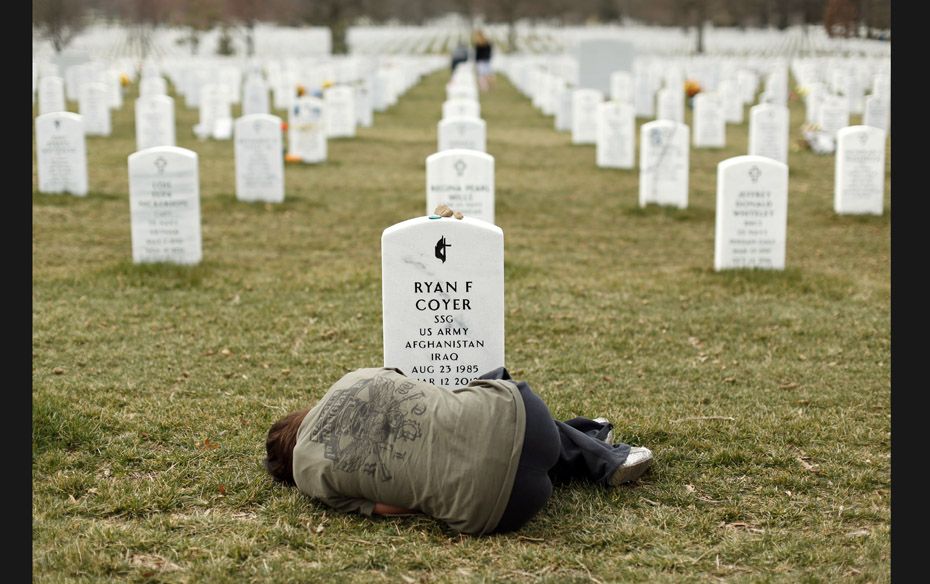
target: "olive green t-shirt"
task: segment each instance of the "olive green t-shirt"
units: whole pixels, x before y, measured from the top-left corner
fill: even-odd
[[[447,389],[403,376],[397,369],[370,368],[353,371],[334,384],[307,415],[300,426],[293,454],[293,471],[296,485],[303,492],[341,511],[356,511],[370,515],[376,502],[417,510],[447,523],[454,531],[481,535],[495,529],[509,500],[520,457],[525,431],[525,408],[516,384],[501,380],[474,380],[466,387]]]

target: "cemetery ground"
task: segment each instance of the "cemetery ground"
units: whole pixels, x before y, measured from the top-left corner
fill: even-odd
[[[496,159],[497,221],[505,236],[506,364],[515,378],[528,380],[558,418],[606,416],[616,424],[615,440],[651,447],[657,462],[638,483],[608,491],[588,484],[558,488],[542,513],[517,534],[479,538],[455,536],[428,517],[371,519],[329,511],[293,489],[273,484],[262,467],[266,431],[279,416],[312,403],[347,370],[382,365],[380,238],[383,228],[425,213],[425,158],[434,152],[447,71],[428,77],[354,139],[331,140],[325,165],[286,166],[286,202],[276,205],[236,202],[232,142],[198,142],[190,131],[198,115],[176,100],[178,145],[199,153],[204,261],[197,268],[132,264],[126,157],[134,150],[132,98],[113,117],[113,137],[87,139],[90,193],[87,198],[33,194],[32,563],[36,581],[155,580],[169,582],[230,581],[644,581],[887,581],[890,568],[890,183],[882,217],[836,216],[833,211],[833,160],[796,148],[804,105],[792,99],[786,271],[712,271],[717,162],[746,152],[747,125],[728,125],[726,149],[692,149],[688,209],[637,208],[638,170],[597,169],[594,146],[575,146],[503,78],[481,99],[490,152]]]

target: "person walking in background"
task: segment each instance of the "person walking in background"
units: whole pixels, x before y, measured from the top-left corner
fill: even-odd
[[[460,64],[468,61],[468,49],[465,43],[461,41],[459,41],[452,53],[451,58],[451,71],[454,72],[456,67]]]
[[[480,30],[474,32],[474,44],[476,67],[479,85],[482,91],[487,91],[490,87],[493,81],[493,74],[490,62],[492,54],[492,45]]]

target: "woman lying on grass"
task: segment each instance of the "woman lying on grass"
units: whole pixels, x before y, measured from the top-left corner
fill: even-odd
[[[366,368],[349,373],[332,386],[314,407],[287,415],[273,425],[268,434],[266,468],[274,479],[298,487],[302,492],[340,511],[382,515],[423,513],[446,522],[454,531],[469,534],[503,533],[518,530],[542,508],[552,493],[552,484],[578,478],[612,487],[639,478],[654,461],[650,449],[611,443],[612,426],[606,419],[575,418],[566,422],[554,421],[545,403],[533,393],[526,382],[514,382],[503,367],[474,380],[467,386],[450,390],[404,376],[398,369]]]

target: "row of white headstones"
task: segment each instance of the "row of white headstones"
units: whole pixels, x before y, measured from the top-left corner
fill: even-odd
[[[128,156],[133,260],[138,263],[161,262],[196,264],[202,260],[200,227],[199,168],[197,152],[174,146],[174,99],[159,92],[167,89],[164,79],[144,77],[141,84],[143,95],[136,102],[136,126],[138,151]],[[251,113],[236,120],[234,126],[235,139],[236,197],[243,201],[281,202],[284,198],[284,178],[281,119],[267,113]],[[36,117],[36,138],[38,189],[40,193],[67,193],[85,197],[88,192],[85,128],[83,115],[62,111],[52,111]],[[352,86],[328,88],[329,101],[309,96],[297,97],[291,101],[289,131],[290,153],[305,162],[319,163],[326,160],[326,139],[333,136],[354,136],[356,119],[363,116],[356,112]],[[405,77],[411,80],[409,86],[395,86],[399,92],[405,91],[424,74],[441,65],[434,60],[424,60],[417,74]],[[347,118],[348,131],[338,124],[327,124],[327,103],[338,118]],[[40,84],[40,104],[52,101],[42,88],[62,89],[60,83]],[[385,103],[397,103],[395,95]],[[200,99],[202,108],[210,99]]]
[[[784,269],[787,219],[789,110],[784,103],[787,98],[787,72],[776,72],[767,76],[763,101],[750,109],[749,154],[719,162],[716,213],[715,269],[748,268]],[[541,111],[555,116],[556,130],[571,130],[573,144],[596,144],[596,163],[599,167],[634,169],[636,102],[632,75],[620,71],[611,76],[611,101],[604,102],[602,93],[592,89],[570,89],[565,82],[535,65],[531,73],[511,66],[503,68]],[[865,99],[866,121],[872,125],[849,126],[848,96],[831,96],[807,103],[817,109],[828,139],[836,142],[834,207],[838,214],[879,214],[883,212],[885,133],[883,126],[887,124],[890,87],[883,76],[876,79],[872,95]],[[684,80],[673,71],[655,97],[657,119],[640,127],[640,158],[639,205],[653,204],[688,207],[689,127],[684,124]],[[715,93],[697,94],[694,103],[694,148],[717,148],[725,146],[726,123],[742,123],[744,104],[752,102],[757,88],[751,83],[724,80]],[[651,88],[639,92],[649,97]]]

